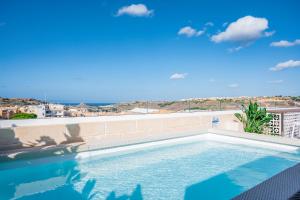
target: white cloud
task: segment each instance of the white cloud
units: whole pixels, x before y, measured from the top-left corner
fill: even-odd
[[[197,32],[196,30],[189,26],[186,26],[182,28],[178,31],[178,35],[186,35],[184,36],[190,37],[195,36]]]
[[[236,52],[244,48],[243,46],[236,46],[238,47],[230,48],[227,50],[231,53]]]
[[[171,78],[169,79],[175,80],[179,79],[183,79],[187,77],[186,76],[189,74],[185,73],[175,73],[169,77]]]
[[[235,88],[239,87],[239,84],[235,83],[231,83],[233,84],[230,84],[227,86],[231,88]]]
[[[269,69],[272,71],[280,71],[285,69],[292,68],[300,67],[300,61],[288,60],[289,61],[279,63],[274,67]]]
[[[205,26],[214,26],[214,23],[212,22],[209,22],[205,23]]]
[[[205,32],[205,30],[199,30],[198,32],[197,30],[196,36],[200,36],[204,34]]]
[[[278,84],[283,83],[283,80],[270,80],[272,81],[267,81],[268,83],[273,84]]]
[[[137,16],[139,17],[148,16],[152,15],[154,11],[153,10],[149,10],[146,5],[142,4],[131,4],[133,5],[125,6],[123,7],[118,10],[117,15],[117,16],[126,15]]]
[[[265,18],[259,18],[251,16],[244,16],[246,17],[239,18],[237,21],[230,23],[224,32],[221,32],[212,36],[211,39],[213,42],[217,43],[229,41],[232,42],[250,42],[267,35],[270,35],[270,32],[264,32],[268,27],[268,20]]]
[[[183,35],[187,37],[195,37],[203,35],[207,30],[208,27],[206,26],[213,26],[215,25],[211,22],[207,22],[202,29],[203,30],[198,30],[190,26],[186,26],[181,28],[178,32],[177,34],[179,35]]]
[[[265,32],[264,33],[265,38],[266,37],[270,37],[275,34],[276,31],[267,31]]]
[[[300,45],[300,39],[297,39],[292,42],[286,40],[282,40],[277,42],[273,42],[269,45],[271,46],[274,47],[289,47],[293,46]]]
[[[186,26],[182,28],[178,31],[178,35],[185,35],[187,37],[199,36],[203,34],[204,34],[205,31],[204,30],[200,30],[198,31],[195,29],[189,26]]]

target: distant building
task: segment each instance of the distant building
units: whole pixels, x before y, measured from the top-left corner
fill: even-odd
[[[60,104],[48,104],[46,107],[46,117],[63,117],[67,115],[67,113],[65,109],[65,106]]]
[[[89,112],[88,111],[88,106],[86,104],[82,103],[81,102],[78,106],[79,110],[83,113]]]
[[[65,106],[61,104],[53,104],[51,103],[47,105],[50,110],[64,110],[65,108]]]
[[[269,113],[273,114],[273,119],[270,121],[269,126],[269,133],[272,134],[284,136],[289,137],[296,137],[300,138],[300,108],[279,108],[275,109],[268,109]]]
[[[154,109],[140,108],[135,108],[129,111],[135,113],[140,113],[144,114],[149,113],[157,113],[160,111],[158,109]]]
[[[37,118],[45,118],[46,116],[46,106],[41,104],[42,105],[30,105],[26,107],[28,108],[24,111],[27,113],[32,113],[37,115]]]
[[[15,114],[18,112],[17,108],[13,107],[1,107],[0,110],[0,118],[5,119],[9,119]]]
[[[79,109],[81,108],[74,107],[73,108],[69,108],[67,112],[68,112],[68,116],[73,117],[83,117],[84,115],[84,113]]]

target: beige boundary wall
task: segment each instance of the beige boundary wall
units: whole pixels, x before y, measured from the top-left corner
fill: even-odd
[[[0,128],[0,151],[22,148],[57,145],[78,142],[82,142],[91,147],[95,146],[102,148],[164,139],[190,135],[205,131],[212,128],[212,118],[217,117],[221,120],[217,128],[227,130],[238,131],[242,131],[242,125],[235,120],[234,113],[237,111],[219,111],[216,112],[182,113],[168,114],[158,114],[140,115],[122,116],[108,117],[86,118],[49,119],[44,120],[28,121],[24,120],[18,121],[5,121],[0,122],[0,126],[5,128]],[[13,123],[13,127],[6,127],[12,125]]]

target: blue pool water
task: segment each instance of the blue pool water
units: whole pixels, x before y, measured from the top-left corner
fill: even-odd
[[[227,144],[211,141],[197,141],[187,143],[156,147],[110,156],[85,159],[78,161],[72,159],[63,161],[51,162],[47,164],[37,164],[0,171],[0,199],[20,199],[24,200],[33,199],[51,200],[56,199],[78,199],[137,200],[182,199],[187,200],[210,199],[229,199],[265,180],[279,172],[294,165],[300,161],[299,153],[286,153],[278,151],[233,144]]]

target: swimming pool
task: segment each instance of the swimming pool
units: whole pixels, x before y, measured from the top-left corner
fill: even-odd
[[[294,147],[234,138],[209,134],[144,144],[98,151],[80,153],[63,160],[52,159],[26,160],[13,163],[0,163],[0,199],[98,199],[117,200],[129,199],[134,200],[183,199],[187,200],[206,199],[229,199],[256,185],[283,170],[300,162],[300,156],[298,150]]]

